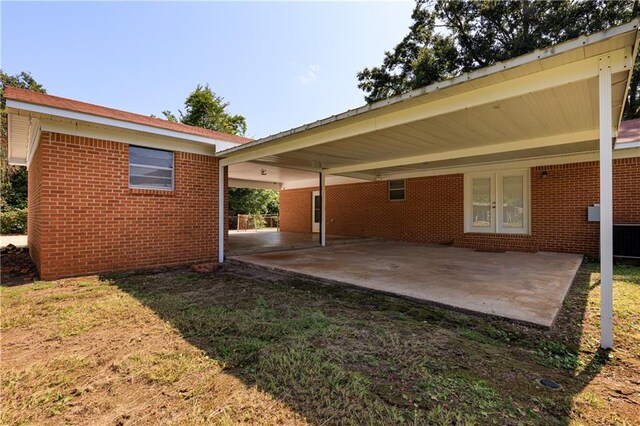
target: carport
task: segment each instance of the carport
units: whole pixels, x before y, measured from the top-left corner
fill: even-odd
[[[224,191],[225,168],[229,168],[229,175],[239,163],[256,170],[271,167],[315,174],[320,190],[320,244],[326,246],[326,187],[330,179],[390,180],[403,178],[496,170],[508,168],[590,161],[599,161],[600,173],[601,304],[602,332],[601,347],[612,347],[612,164],[614,142],[622,116],[626,92],[637,52],[638,38],[637,21],[529,54],[392,98],[356,109],[220,152],[220,192]],[[219,261],[224,262],[224,216],[220,215]],[[224,202],[220,196],[220,210],[224,211]],[[473,280],[473,269],[465,271]],[[538,303],[534,296],[528,303]],[[465,270],[463,261],[458,265]]]
[[[440,245],[417,244],[383,241],[369,241],[294,250],[232,256],[233,260],[294,275],[353,286],[440,305],[464,311],[480,313],[544,327],[551,327],[560,309],[582,260],[581,255],[540,252],[534,254],[514,252],[501,253],[483,252]]]

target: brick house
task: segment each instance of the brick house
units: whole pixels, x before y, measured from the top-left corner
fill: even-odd
[[[390,181],[354,183],[326,187],[327,234],[372,237],[407,242],[443,244],[492,251],[544,251],[576,253],[598,258],[599,245],[599,223],[588,220],[587,207],[599,203],[598,162],[591,161],[533,167],[529,169],[529,196],[531,201],[530,228],[526,234],[465,232],[464,219],[464,173],[459,173],[397,180],[397,184],[405,189],[401,200],[391,199]],[[640,224],[640,157],[614,159],[613,164],[613,224]],[[280,190],[280,230],[293,232],[312,232],[312,194],[319,189],[315,187]]]
[[[22,164],[28,167],[28,238],[31,255],[43,279],[103,272],[207,262],[217,260],[217,251],[218,161],[214,154],[218,150],[246,143],[248,139],[48,95],[7,87],[5,93],[9,108],[9,156],[12,164]]]
[[[639,123],[620,124],[639,39],[637,21],[570,41],[268,137],[250,140],[76,101],[9,88],[5,92],[9,117],[9,162],[29,167],[29,246],[42,278],[211,261],[224,262],[227,235],[225,193],[228,186],[271,188],[280,190],[281,230],[302,233],[317,232],[324,247],[327,234],[343,234],[412,242],[446,244],[483,250],[554,251],[600,256],[603,294],[603,347],[610,347],[613,224],[640,224],[640,147],[635,136]],[[599,218],[589,221],[587,211],[598,203]]]

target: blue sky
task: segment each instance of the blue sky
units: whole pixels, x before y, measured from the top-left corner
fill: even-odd
[[[177,111],[190,91],[199,83],[209,83],[212,89],[231,103],[230,112],[244,114],[248,123],[248,137],[261,137],[322,118],[364,104],[363,94],[357,87],[356,73],[364,67],[380,65],[385,51],[393,48],[408,31],[413,2],[299,3],[167,3],[163,2],[111,3],[45,2],[1,2],[1,65],[6,72],[13,74],[23,70],[29,71],[52,94],[144,114],[159,114],[166,109]]]

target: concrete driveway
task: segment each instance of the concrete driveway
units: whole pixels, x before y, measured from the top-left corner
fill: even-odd
[[[499,253],[479,252],[473,250],[446,246],[375,241],[295,250],[235,256],[230,257],[238,261],[328,281],[337,282],[434,303],[459,309],[497,316],[545,327],[552,325],[582,261],[582,255],[540,252],[534,254],[514,252]]]

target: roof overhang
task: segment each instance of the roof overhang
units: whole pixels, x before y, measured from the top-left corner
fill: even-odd
[[[146,137],[162,142],[149,144],[167,149],[180,149],[192,152],[213,154],[217,151],[228,149],[237,146],[237,143],[142,124],[48,106],[10,99],[6,99],[9,127],[8,149],[9,153],[9,165],[28,165],[32,154],[37,144],[40,131],[64,131],[65,126],[69,128],[82,128],[85,132],[80,131],[78,135],[92,137],[85,130],[92,129],[110,140],[121,142],[128,142],[131,135],[137,135],[139,139]],[[188,149],[190,145],[198,148]],[[113,131],[114,137],[108,134]]]
[[[269,165],[300,170],[372,180],[432,174],[435,170],[446,170],[482,164],[584,155],[598,151],[599,127],[598,78],[601,65],[610,64],[612,72],[612,112],[615,138],[622,115],[628,85],[638,48],[638,19],[627,24],[560,44],[401,95],[217,153],[223,165],[227,166],[249,161],[257,165]]]

